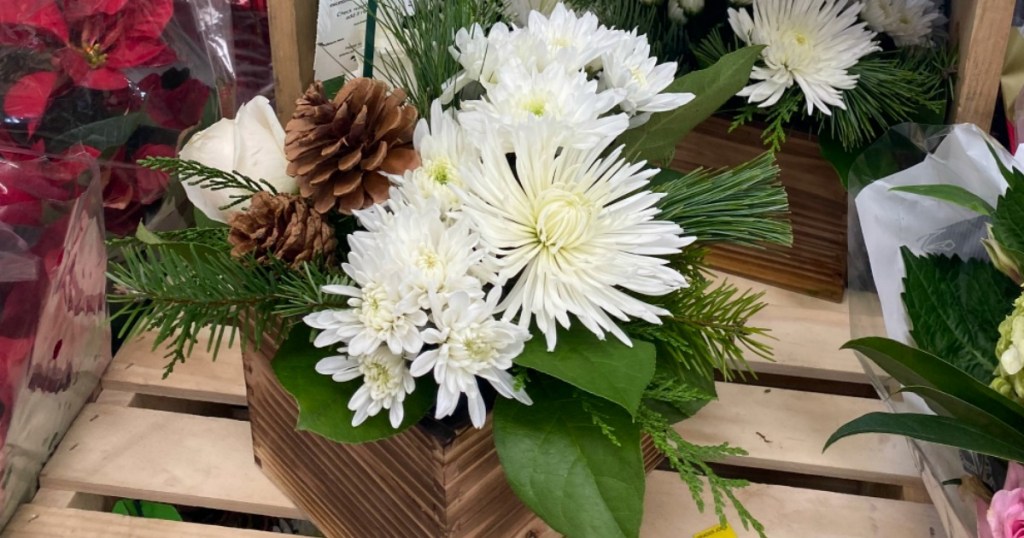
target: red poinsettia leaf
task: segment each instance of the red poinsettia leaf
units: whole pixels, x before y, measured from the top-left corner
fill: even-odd
[[[174,10],[173,0],[131,0],[119,14],[123,19],[126,36],[135,39],[158,39],[173,16]]]
[[[122,89],[128,86],[128,80],[120,70],[104,66],[92,68],[82,55],[69,47],[56,52],[61,67],[69,75],[76,85],[92,89],[109,91]]]
[[[138,166],[135,170],[134,200],[142,204],[147,205],[155,202],[161,198],[166,190],[170,178],[167,173]],[[147,144],[142,146],[134,153],[133,158],[137,161],[149,157],[175,157],[175,148],[169,145],[159,144]]]
[[[8,91],[4,99],[3,108],[5,116],[28,122],[28,133],[30,137],[34,135],[40,121],[46,110],[59,77],[57,73],[51,72],[37,72],[25,76],[18,80]]]
[[[116,14],[122,10],[128,2],[128,0],[64,0],[64,13],[68,20],[78,20],[93,15],[101,14],[112,15]]]
[[[55,0],[5,0],[0,3],[0,25],[27,26],[46,31],[66,42],[69,38],[69,31],[63,15]]]
[[[156,39],[135,40],[127,38],[119,42],[109,51],[105,66],[112,69],[122,69],[136,67],[156,67],[173,63],[176,57],[172,50],[165,43]]]
[[[147,90],[147,96],[145,110],[156,123],[166,128],[181,130],[199,123],[210,94],[210,88],[196,79],[189,79],[176,88],[170,89],[164,89],[158,85]]]

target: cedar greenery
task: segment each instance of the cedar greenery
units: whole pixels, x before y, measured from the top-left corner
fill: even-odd
[[[274,195],[278,194],[273,185],[263,179],[254,180],[236,171],[227,172],[204,165],[196,161],[165,157],[148,157],[139,161],[140,165],[155,170],[175,175],[188,185],[200,187],[214,191],[229,189],[240,189],[245,193],[231,195],[232,202],[220,209],[232,208],[249,200],[254,193],[261,191],[267,191]]]

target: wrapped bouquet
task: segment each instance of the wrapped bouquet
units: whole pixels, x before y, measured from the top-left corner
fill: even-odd
[[[787,242],[786,201],[769,155],[733,169],[682,174],[648,167],[641,156],[671,152],[674,142],[742,87],[759,52],[755,49],[730,54],[709,69],[678,77],[675,63],[658,61],[644,35],[602,26],[594,15],[555,6],[549,17],[532,11],[524,28],[506,21],[511,15],[490,1],[418,0],[409,12],[403,2],[381,2],[376,20],[393,40],[375,67],[381,78],[351,77],[335,90],[317,82],[298,100],[293,116],[282,129],[266,101],[252,100],[237,115],[195,135],[177,158],[149,158],[145,165],[175,174],[213,226],[158,234],[142,229],[111,274],[125,315],[172,344],[169,370],[186,356],[205,327],[214,327],[212,346],[240,328],[244,344],[275,341],[274,373],[299,404],[301,427],[339,443],[361,443],[393,437],[425,420],[493,426],[494,442],[508,483],[523,502],[559,532],[577,536],[637,536],[641,520],[645,475],[640,439],[646,438],[674,465],[701,505],[706,486],[722,519],[726,502],[735,504],[744,525],[764,531],[731,492],[743,482],[716,477],[706,462],[741,451],[735,446],[695,447],[672,427],[714,397],[714,372],[730,377],[743,367],[743,352],[769,353],[747,320],[761,308],[757,295],[711,281],[702,270],[703,245],[716,242]],[[447,43],[447,56],[422,43]]]

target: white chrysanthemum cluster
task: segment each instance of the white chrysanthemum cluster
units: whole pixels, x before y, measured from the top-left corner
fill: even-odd
[[[531,403],[508,371],[535,327],[544,336],[549,351],[557,346],[557,330],[576,321],[603,339],[608,333],[631,345],[618,323],[638,319],[657,324],[666,311],[643,301],[643,296],[665,295],[688,284],[666,259],[692,242],[674,222],[656,220],[660,196],[648,190],[649,179],[658,171],[627,162],[608,147],[616,137],[654,112],[672,110],[694,98],[689,94],[662,93],[674,78],[675,64],[658,64],[643,36],[605,28],[590,14],[579,16],[558,4],[549,18],[532,11],[527,29],[497,25],[486,36],[479,27],[460,32],[453,53],[466,69],[452,82],[453,90],[476,80],[485,92],[481,98],[462,101],[459,113],[433,102],[429,121],[421,119],[413,139],[423,165],[396,179],[389,202],[355,213],[364,230],[349,235],[350,253],[343,267],[352,285],[323,287],[325,292],[349,296],[347,309],[318,312],[305,317],[306,324],[321,331],[314,343],[319,347],[342,345],[341,355],[322,359],[317,370],[339,381],[363,380],[349,404],[356,424],[386,409],[395,427],[403,420],[402,402],[415,388],[415,378],[431,375],[439,387],[435,416],[450,416],[465,394],[472,423],[481,428],[487,415],[478,380],[487,381],[501,396]]]
[[[763,107],[768,107],[778,102],[788,88],[798,84],[806,99],[808,115],[817,110],[829,116],[831,106],[846,109],[841,92],[855,88],[858,77],[848,72],[863,56],[880,49],[874,39],[874,35],[858,17],[862,4],[843,0],[753,0],[752,13],[746,9],[729,9],[729,22],[738,37],[746,43],[753,45],[765,45],[762,55],[762,64],[754,67],[751,78],[758,81],[744,88],[737,94]]]
[[[903,47],[928,45],[936,27],[946,21],[935,0],[865,0],[860,16],[872,30],[887,34],[892,38],[896,46]]]

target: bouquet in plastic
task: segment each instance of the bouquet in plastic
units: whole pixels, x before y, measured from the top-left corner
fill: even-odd
[[[392,41],[370,66],[381,78],[353,77],[333,89],[319,82],[308,89],[283,129],[265,100],[250,101],[237,115],[193,136],[178,159],[150,158],[145,164],[180,177],[190,198],[217,226],[157,234],[143,230],[111,273],[126,315],[172,344],[170,369],[185,357],[205,327],[214,326],[214,345],[239,327],[245,342],[261,342],[265,334],[282,334],[273,367],[314,432],[337,442],[366,442],[396,435],[429,416],[444,421],[465,421],[479,428],[492,421],[497,449],[509,483],[524,503],[558,531],[575,536],[635,536],[639,532],[645,480],[640,438],[648,436],[691,488],[699,504],[702,490],[710,486],[720,516],[728,500],[736,504],[744,524],[762,528],[738,503],[731,490],[743,483],[715,476],[706,462],[741,449],[694,446],[672,427],[714,397],[714,373],[733,377],[745,351],[766,354],[768,350],[747,320],[761,307],[757,296],[711,280],[702,272],[703,245],[716,242],[787,242],[786,201],[769,154],[734,169],[680,174],[648,167],[642,154],[671,152],[677,140],[744,85],[758,51],[742,50],[708,69],[677,78],[677,66],[652,56],[645,36],[601,25],[594,15],[556,6],[550,16],[530,12],[525,28],[508,23],[505,10],[488,1],[421,0],[410,13],[402,2],[382,2],[374,19]],[[558,474],[537,475],[538,458],[581,471],[571,487]],[[451,55],[438,56],[436,43],[446,43]]]

